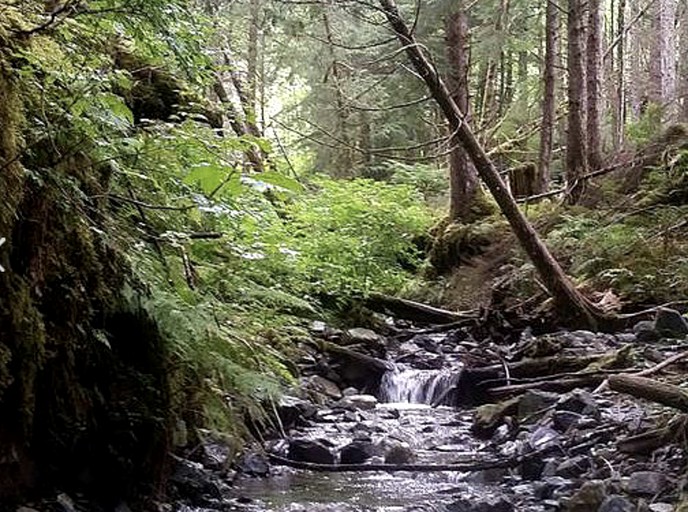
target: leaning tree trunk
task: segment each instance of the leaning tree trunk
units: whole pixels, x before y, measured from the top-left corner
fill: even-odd
[[[447,16],[446,23],[446,41],[447,55],[450,69],[448,83],[453,100],[466,116],[466,121],[470,120],[470,107],[468,87],[469,62],[468,51],[468,18],[463,8],[459,6],[456,12]],[[454,135],[451,142],[454,147],[449,156],[450,174],[450,219],[455,220],[469,220],[471,210],[480,191],[478,177],[474,166],[468,155]]]
[[[567,200],[570,204],[578,203],[583,193],[584,183],[580,178],[587,173],[586,135],[584,118],[586,93],[585,92],[585,78],[583,32],[584,0],[569,0],[568,19],[568,123],[566,161]]]
[[[452,98],[444,82],[427,59],[399,13],[393,0],[379,0],[382,9],[414,67],[424,81],[434,99],[440,107],[450,126],[457,134],[457,138],[472,159],[478,173],[489,189],[511,226],[521,245],[533,263],[543,282],[552,296],[562,318],[574,325],[596,328],[604,317],[573,285],[518,207],[516,202],[509,192],[496,167],[477,140],[472,130],[464,121],[464,116]]]
[[[558,14],[559,7],[551,0],[545,0],[546,4],[544,75],[544,86],[542,108],[541,133],[537,174],[536,193],[543,193],[548,190],[550,178],[550,167],[552,155],[553,128],[555,119],[556,97],[555,89],[556,83],[555,65],[557,48]]]
[[[601,0],[588,0],[589,16],[587,47],[587,124],[587,137],[588,165],[591,170],[596,170],[602,167],[602,157],[600,125],[600,112],[602,47],[601,28]]]

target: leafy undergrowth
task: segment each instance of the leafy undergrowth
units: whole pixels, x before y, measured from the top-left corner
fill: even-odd
[[[596,302],[607,296],[605,306],[631,312],[652,305],[685,301],[688,296],[688,174],[688,149],[674,142],[665,148],[660,159],[642,168],[623,168],[591,185],[586,206],[567,207],[554,200],[528,206],[525,211],[559,261],[578,286]],[[485,307],[511,308],[525,313],[539,306],[547,297],[530,262],[519,249],[515,239],[505,228],[505,221],[498,213],[474,224],[449,226],[444,233],[454,233],[454,246],[433,249],[439,262],[444,262],[448,252],[459,264],[438,276],[434,272],[426,273],[432,279],[420,279],[406,290],[409,296],[458,309]]]

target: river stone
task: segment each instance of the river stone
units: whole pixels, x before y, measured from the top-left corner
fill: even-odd
[[[661,337],[659,333],[655,328],[654,322],[650,321],[640,321],[633,326],[633,331],[636,336],[637,341],[643,343],[652,343],[658,341]]]
[[[648,471],[639,471],[631,474],[627,485],[627,493],[634,495],[642,495],[653,496],[659,493],[664,489],[666,482],[666,477],[663,473]]]
[[[242,457],[237,464],[237,469],[242,473],[253,476],[263,477],[268,475],[270,471],[270,466],[268,460],[263,454],[257,453],[248,453]]]
[[[585,455],[579,455],[563,461],[558,466],[555,471],[555,475],[566,478],[573,478],[582,475],[590,467],[589,457]]]
[[[345,331],[342,340],[344,344],[361,344],[367,346],[376,347],[382,345],[382,337],[372,330],[364,328],[353,328]]]
[[[352,387],[346,387],[342,392],[342,396],[347,397],[352,396],[360,394],[360,393],[356,388]]]
[[[635,508],[631,502],[624,497],[617,495],[613,495],[607,497],[604,501],[599,508],[597,512],[634,512]]]
[[[369,441],[353,441],[353,442],[343,447],[340,452],[340,460],[341,464],[359,464],[363,463],[376,454],[375,446]]]
[[[303,439],[295,439],[290,441],[288,451],[287,457],[292,460],[296,461],[323,464],[335,464],[335,456],[324,444],[318,441]]]
[[[658,308],[654,324],[656,331],[662,336],[676,338],[680,338],[688,335],[688,322],[678,311],[668,308]]]
[[[385,449],[384,456],[384,462],[387,464],[408,464],[414,462],[416,457],[414,453],[408,444],[396,441],[391,441]]]
[[[581,418],[579,414],[569,411],[555,411],[552,417],[553,427],[558,431],[563,433],[569,430],[569,428],[576,426],[579,422]]]
[[[580,489],[569,499],[564,508],[565,512],[586,512],[597,511],[606,498],[607,491],[604,481],[594,480],[584,482]]]
[[[311,402],[295,397],[287,395],[283,395],[279,400],[278,409],[278,415],[284,427],[288,428],[292,426],[302,418],[311,418],[317,411],[316,406]]]
[[[480,495],[462,498],[446,506],[447,512],[513,512],[515,509],[513,504],[505,496],[497,495],[491,495],[481,496]]]
[[[332,381],[318,375],[314,375],[309,378],[309,383],[311,388],[318,392],[323,394],[328,397],[337,400],[342,398],[342,393],[338,386]]]
[[[567,411],[583,415],[598,417],[600,416],[599,406],[591,393],[583,390],[575,390],[561,398],[557,404],[556,409],[559,411]]]
[[[362,395],[353,395],[347,396],[341,399],[338,403],[339,406],[351,409],[366,410],[370,410],[375,409],[376,405],[378,404],[378,400],[374,396],[361,394]]]
[[[530,422],[535,421],[547,412],[547,410],[559,400],[559,395],[557,394],[541,391],[529,390],[520,397],[518,404],[518,410],[517,415],[519,422]]]

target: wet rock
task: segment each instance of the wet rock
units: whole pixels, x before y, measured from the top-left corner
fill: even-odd
[[[316,413],[317,409],[315,405],[309,401],[288,395],[284,395],[280,399],[278,406],[278,414],[282,423],[285,428],[289,428],[296,423],[302,418],[310,418]]]
[[[15,512],[38,512],[36,509],[24,506],[21,506],[17,508]]]
[[[573,483],[571,480],[556,476],[553,476],[542,479],[544,480],[536,485],[534,492],[535,497],[540,500],[544,500],[552,498],[555,494],[555,493],[571,487]]]
[[[309,378],[309,387],[314,390],[330,398],[337,400],[342,398],[342,393],[338,386],[332,381],[318,375],[314,375]]]
[[[287,456],[290,459],[296,461],[323,464],[335,464],[335,456],[324,444],[318,441],[303,439],[295,439],[290,441]]]
[[[370,410],[374,409],[378,403],[378,399],[371,395],[352,395],[342,398],[338,403],[339,406],[351,409],[366,410]]]
[[[479,496],[480,495],[462,498],[446,506],[447,512],[512,512],[516,510],[513,504],[507,497],[499,495],[493,495]]]
[[[564,508],[565,512],[588,512],[595,511],[599,508],[606,498],[607,490],[604,482],[598,480],[584,482],[580,489],[569,499]]]
[[[270,465],[267,458],[263,454],[257,453],[248,453],[242,457],[237,464],[237,469],[241,472],[248,475],[263,477],[269,475],[270,471]]]
[[[342,343],[347,345],[358,344],[364,345],[364,346],[378,349],[384,346],[383,338],[375,332],[369,329],[361,328],[353,328],[345,331],[342,337]]]
[[[600,416],[599,406],[590,392],[582,390],[575,390],[559,400],[556,407],[557,411],[567,411],[583,415],[598,417]]]
[[[654,324],[655,329],[662,337],[680,338],[688,335],[688,322],[678,311],[668,308],[658,308]]]
[[[384,451],[384,462],[387,464],[408,464],[414,462],[416,458],[415,454],[408,444],[397,441],[393,441],[388,443]]]
[[[540,426],[528,437],[528,444],[535,450],[541,450],[558,445],[561,438],[560,434],[551,428],[544,426]]]
[[[342,396],[347,397],[360,394],[358,390],[356,388],[352,387],[348,387],[342,391]]]
[[[544,415],[559,399],[559,395],[542,391],[530,390],[520,397],[518,404],[518,410],[517,414],[519,422],[530,422],[535,421]]]
[[[572,478],[580,476],[588,470],[590,465],[589,461],[589,457],[583,455],[579,455],[561,462],[555,470],[555,475],[566,478]]]
[[[659,333],[655,328],[654,322],[650,321],[640,321],[633,326],[633,331],[636,336],[637,341],[643,343],[652,343],[658,341],[661,337]]]
[[[58,507],[59,512],[77,512],[76,506],[75,506],[74,502],[70,496],[64,493],[60,493],[57,497],[56,500]]]
[[[202,443],[200,455],[200,461],[203,465],[205,467],[212,470],[220,470],[226,468],[232,454],[230,447],[223,443],[211,441]]]
[[[169,480],[170,484],[174,486],[181,496],[188,497],[194,501],[200,500],[206,497],[217,498],[221,498],[221,492],[216,478],[199,463],[193,462],[183,458],[175,457],[175,465]]]
[[[519,408],[519,397],[495,404],[486,404],[481,406],[476,409],[473,418],[473,423],[471,429],[474,435],[480,438],[490,438],[494,433],[502,424],[507,416],[511,416],[516,414]]]
[[[607,497],[601,505],[598,510],[598,512],[634,512],[635,508],[631,502],[625,498],[621,496],[616,495],[612,495]]]
[[[666,484],[666,476],[662,473],[647,471],[639,471],[631,474],[627,485],[627,493],[634,495],[640,495],[653,496],[660,493],[664,488]]]
[[[575,427],[579,422],[581,418],[579,414],[569,411],[555,411],[552,417],[553,427],[558,431],[563,433],[569,430],[569,428]]]
[[[376,449],[372,442],[360,440],[361,441],[355,441],[343,447],[340,452],[340,462],[343,464],[361,464],[376,454]]]

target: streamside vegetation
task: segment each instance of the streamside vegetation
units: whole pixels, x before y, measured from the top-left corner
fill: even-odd
[[[297,361],[313,321],[377,323],[370,302],[393,304],[395,295],[485,317],[497,310],[513,327],[617,329],[642,317],[626,316],[668,302],[681,309],[688,295],[688,145],[686,85],[686,2],[662,0],[643,7],[620,0],[601,2],[504,1],[464,2],[438,0],[349,2],[141,0],[0,0],[0,240],[0,501],[55,487],[82,490],[114,503],[124,495],[153,495],[169,472],[169,454],[213,431],[238,453],[249,439],[279,425],[275,412],[279,394],[299,380]]]

